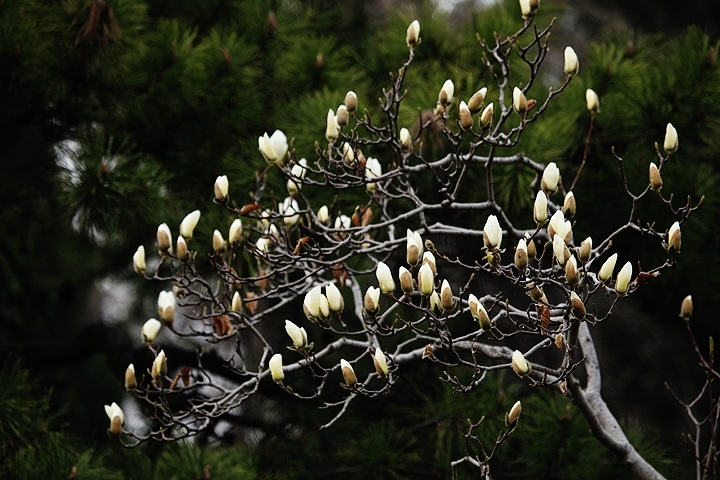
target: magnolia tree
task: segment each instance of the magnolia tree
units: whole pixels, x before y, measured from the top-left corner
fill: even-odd
[[[441,87],[433,115],[422,115],[414,133],[400,123],[407,74],[411,76],[415,49],[421,48],[420,23],[415,19],[407,29],[408,58],[382,95],[377,116],[357,108],[361,100],[350,90],[339,107],[328,110],[324,138],[316,143],[314,152],[295,149],[281,130],[258,138],[259,160],[267,163],[249,202],[237,202],[230,193],[227,177],[219,176],[213,188],[216,204],[228,213],[227,225],[217,226],[210,245],[193,245],[192,235],[202,213],[188,213],[174,233],[166,223],[158,228],[156,249],[160,262],[146,261],[145,247],[139,247],[133,259],[135,270],[145,278],[168,285],[158,298],[158,319],[150,318],[142,327],[142,338],[155,359],[146,365],[127,367],[125,388],[152,406],[153,420],[141,429],[126,428],[123,411],[115,404],[107,407],[111,434],[130,447],[151,440],[174,440],[198,434],[215,420],[236,411],[266,383],[301,399],[318,399],[333,412],[326,427],[342,416],[355,398],[377,396],[391,390],[407,364],[418,361],[436,362],[442,380],[457,392],[471,392],[495,371],[512,370],[520,383],[559,390],[578,406],[595,436],[641,478],[661,478],[660,474],[636,452],[601,396],[601,370],[591,331],[610,319],[616,305],[674,263],[681,247],[681,226],[699,205],[676,205],[661,192],[661,172],[678,147],[678,134],[669,123],[655,163],[650,163],[647,187],[636,193],[628,187],[621,157],[616,158],[630,213],[607,238],[576,238],[586,220],[577,216],[573,191],[585,161],[571,182],[563,182],[559,165],[541,163],[523,154],[507,154],[573,80],[580,66],[573,48],[565,48],[563,82],[538,101],[527,97],[547,56],[550,25],[541,29],[533,22],[538,2],[522,1],[523,21],[515,34],[479,44],[494,82],[459,101],[451,79]],[[493,173],[501,165],[515,165],[533,172],[534,208],[516,220],[498,202]],[[468,424],[466,455],[451,466],[472,465],[489,477],[489,463],[498,446],[518,428],[522,407],[518,400],[507,413],[505,427],[493,445],[483,445],[477,433],[480,422]],[[710,394],[714,414],[696,420],[698,476],[715,470],[712,452],[718,411],[709,382],[718,375],[711,362],[703,360],[709,381],[701,396]],[[629,233],[653,238],[657,245],[654,265],[618,264],[612,240]],[[195,365],[176,364],[154,340],[163,327],[179,337],[191,337],[205,345]],[[667,225],[639,222],[635,213],[641,201],[671,212],[677,221]],[[440,132],[449,152],[440,158],[428,158],[422,143],[426,130]],[[521,85],[509,81],[511,56],[518,56],[530,73]],[[454,235],[474,244],[471,256],[443,248]],[[593,90],[587,90],[587,109],[590,136],[599,101]],[[226,372],[204,368],[203,357],[215,353]],[[493,279],[493,292],[478,291],[476,278]],[[311,338],[307,332],[310,323],[325,331],[321,338]],[[692,305],[689,296],[683,304],[682,316],[689,321]],[[480,187],[467,179],[478,171],[486,181]],[[698,401],[683,402],[692,417]],[[710,442],[700,434],[707,428],[713,433]],[[332,198],[327,205],[318,204],[318,198]],[[274,187],[284,183],[287,193]],[[298,313],[285,320],[292,308]]]

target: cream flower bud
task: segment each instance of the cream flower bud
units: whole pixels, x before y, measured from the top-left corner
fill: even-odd
[[[174,293],[171,291],[160,291],[158,298],[158,313],[163,323],[167,325],[172,323],[174,319],[174,312],[176,305],[176,301]]]
[[[134,392],[137,387],[137,382],[136,378],[134,365],[132,363],[126,368],[125,375],[125,387],[126,391],[130,392]]]
[[[213,249],[216,255],[220,255],[224,253],[225,249],[225,242],[222,235],[219,230],[215,229],[213,234],[212,241]]]
[[[423,256],[422,263],[425,264],[425,263],[429,264],[430,267],[434,276],[435,275],[437,274],[436,260],[432,252],[428,251],[424,251]]]
[[[300,349],[307,347],[308,343],[307,333],[304,328],[298,327],[296,324],[289,320],[285,320],[285,329],[288,335],[292,341],[295,348]]]
[[[325,224],[328,222],[329,218],[329,211],[328,206],[324,205],[318,210],[317,215],[317,217],[319,222]]]
[[[186,240],[186,241],[191,239],[193,235],[194,230],[199,220],[201,213],[198,209],[185,216],[180,225],[180,233]]]
[[[228,196],[229,186],[227,175],[217,176],[214,186],[214,190],[215,200],[219,202],[225,202]]]
[[[412,276],[408,269],[404,266],[400,266],[399,271],[399,276],[400,284],[401,288],[405,294],[409,294],[414,291],[413,281]]]
[[[513,91],[513,107],[515,111],[521,115],[523,115],[527,112],[528,108],[528,102],[525,95],[519,87],[515,87]]]
[[[479,300],[473,293],[469,294],[468,303],[470,312],[473,317],[478,321],[480,325],[483,330],[488,330],[492,327],[491,321],[488,315],[486,310],[482,304]]]
[[[541,180],[541,187],[544,192],[549,196],[553,194],[557,191],[558,187],[558,183],[560,179],[560,172],[557,166],[554,162],[550,162],[545,168]]]
[[[154,318],[151,318],[143,324],[141,331],[141,335],[144,343],[149,344],[153,343],[162,325],[161,322]]]
[[[155,382],[159,383],[162,379],[167,373],[167,359],[163,349],[162,349],[153,362],[151,372],[152,377]]]
[[[538,8],[539,4],[539,0],[519,0],[522,16],[523,19],[526,19],[531,16],[535,14]]]
[[[536,259],[537,253],[535,242],[532,238],[531,234],[527,231],[525,234],[525,239],[527,246],[528,261],[530,262]]]
[[[539,226],[543,224],[547,221],[548,213],[548,209],[547,207],[548,203],[547,196],[543,190],[539,190],[536,195],[533,210],[533,217],[535,221]]]
[[[346,230],[351,228],[351,220],[349,216],[343,215],[339,215],[335,220],[334,226],[336,230]],[[343,238],[348,234],[345,233],[338,234]]]
[[[303,305],[306,316],[311,319],[318,318],[320,315],[320,298],[322,295],[321,286],[315,286],[309,291],[305,294]]]
[[[395,283],[392,277],[391,272],[389,268],[384,262],[380,261],[377,265],[376,270],[376,277],[378,281],[379,286],[383,293],[388,294],[392,294],[395,288]]]
[[[109,433],[113,436],[119,436],[122,432],[122,428],[125,422],[125,417],[122,410],[114,401],[111,405],[104,405],[105,411],[110,421]]]
[[[515,350],[512,355],[511,364],[512,368],[517,375],[522,377],[528,374],[530,370],[530,366],[523,355],[519,350]]]
[[[692,315],[693,311],[693,305],[692,296],[688,294],[683,300],[681,306],[680,317],[684,319],[685,321],[689,321]]]
[[[491,125],[494,112],[494,107],[493,103],[491,103],[485,107],[482,112],[480,119],[480,124],[483,129]]]
[[[437,292],[438,291],[433,291],[430,296],[429,299],[430,307],[430,311],[434,313],[437,313],[439,308],[440,302],[440,297]]]
[[[547,226],[548,237],[552,240],[557,232],[563,239],[562,232],[565,228],[564,224],[565,220],[563,212],[560,210],[556,210],[552,216]]]
[[[337,109],[336,117],[336,121],[339,128],[345,127],[348,123],[349,118],[349,114],[346,105],[339,105]]]
[[[589,261],[592,251],[592,237],[588,237],[582,241],[580,247],[578,255],[581,262],[585,263]]]
[[[675,253],[680,251],[681,245],[681,232],[679,222],[675,221],[672,225],[668,233],[667,238],[667,250],[669,254]]]
[[[341,359],[340,363],[342,375],[346,385],[352,388],[357,384],[357,378],[353,369],[350,363],[344,359]]]
[[[614,270],[617,259],[617,253],[614,253],[604,262],[599,271],[598,276],[599,280],[604,283],[608,282],[611,278]]]
[[[345,94],[344,104],[347,109],[348,113],[353,113],[357,109],[358,99],[357,95],[354,91],[350,90]]]
[[[427,296],[432,294],[434,290],[434,275],[430,266],[428,263],[423,263],[418,272],[418,288],[421,294]]]
[[[411,22],[407,29],[406,38],[406,44],[408,48],[413,48],[417,46],[420,42],[420,22],[416,19]]]
[[[651,189],[657,192],[661,190],[663,183],[659,170],[657,166],[654,162],[651,162],[649,168],[649,182]]]
[[[522,411],[521,403],[520,401],[516,401],[511,408],[506,418],[506,426],[512,426],[518,421]],[[526,0],[524,1],[530,1]]]
[[[375,312],[379,307],[380,289],[373,286],[369,286],[364,296],[364,308],[369,312]]]
[[[567,46],[564,51],[564,71],[568,76],[573,76],[578,73],[579,67],[579,63],[577,55],[573,48],[569,46]]]
[[[378,159],[373,157],[368,157],[366,161],[365,170],[365,175],[367,179],[373,179],[382,176],[382,167]],[[377,185],[373,182],[369,182],[366,185],[367,192],[374,193]]]
[[[384,378],[388,376],[389,370],[387,364],[387,360],[384,354],[380,348],[376,348],[373,358],[373,361],[376,371],[380,377]]]
[[[411,266],[415,266],[420,260],[423,254],[424,247],[422,238],[420,234],[409,229],[406,229],[406,257],[407,263]]]
[[[599,98],[595,91],[591,89],[586,89],[586,108],[592,113],[596,113],[599,109]]]
[[[562,210],[566,218],[574,218],[576,211],[576,203],[574,195],[572,191],[569,191],[565,196],[563,205]]]
[[[283,217],[283,221],[286,227],[289,228],[297,224],[300,218],[300,214],[298,213],[300,209],[296,200],[292,197],[286,197],[281,205],[279,205],[279,212]]]
[[[556,258],[558,262],[563,267],[570,256],[570,252],[563,238],[556,234],[553,238],[553,251]]]
[[[325,288],[325,295],[328,301],[329,308],[331,312],[336,313],[341,313],[344,307],[344,300],[342,295],[335,283],[331,283],[327,284]]]
[[[574,255],[571,254],[569,258],[565,264],[565,278],[568,284],[572,286],[577,284],[578,280],[578,274],[577,261]]]
[[[479,112],[483,105],[485,97],[487,93],[487,88],[483,87],[472,95],[468,102],[468,108],[471,114],[475,114]]]
[[[265,255],[269,252],[272,246],[272,242],[269,238],[265,237],[262,237],[257,240],[256,244],[256,248],[260,254]]]
[[[241,295],[239,291],[235,291],[232,298],[231,305],[231,309],[236,312],[242,312],[243,308],[243,304]]]
[[[262,136],[258,138],[258,144],[259,150],[268,163],[282,163],[288,150],[287,136],[280,130],[275,130],[271,137],[266,133]]]
[[[485,224],[483,231],[483,238],[485,247],[491,250],[495,248],[499,248],[501,244],[503,232],[495,215],[490,215]]]
[[[514,263],[517,268],[522,271],[527,267],[529,259],[528,254],[526,240],[521,238],[518,242],[515,252],[514,259]]]
[[[669,122],[666,127],[666,131],[664,139],[663,148],[667,153],[671,153],[677,150],[679,145],[677,132],[674,126]]]
[[[145,250],[144,246],[140,245],[137,249],[133,256],[133,267],[136,272],[141,275],[145,272],[146,268]]]
[[[339,127],[333,110],[329,109],[327,114],[326,121],[326,126],[325,137],[328,142],[333,142],[338,138],[339,134]]]
[[[452,103],[454,96],[454,83],[449,79],[444,82],[444,83],[439,93],[438,98],[438,104],[442,106],[446,106]]]
[[[176,254],[178,258],[181,262],[187,262],[190,258],[187,243],[182,235],[179,235],[176,242]]]
[[[165,222],[158,227],[157,234],[157,243],[158,249],[161,254],[165,254],[172,251],[172,235],[168,226]]]
[[[615,289],[617,293],[622,294],[626,293],[628,289],[632,274],[632,264],[628,261],[621,269],[617,276],[616,282]]]
[[[584,304],[576,292],[572,291],[570,295],[571,309],[573,316],[581,321],[586,315],[586,308]]]
[[[330,312],[329,303],[327,298],[323,293],[318,297],[319,303],[320,318],[326,320],[330,318]]]
[[[400,131],[400,142],[402,149],[406,151],[410,149],[412,145],[412,138],[410,132],[407,128],[403,127]]]
[[[444,279],[441,285],[440,296],[440,306],[443,311],[449,311],[453,309],[454,303],[453,294],[450,286],[448,280]]]
[[[230,244],[235,245],[241,242],[242,238],[243,229],[242,222],[240,218],[236,218],[232,223],[229,229],[229,233],[228,240]]]
[[[281,385],[285,377],[283,367],[282,354],[276,352],[269,361],[269,368],[273,381]]]
[[[466,130],[472,128],[473,122],[472,114],[465,101],[461,101],[459,107],[458,114],[459,112],[459,121],[460,127]]]

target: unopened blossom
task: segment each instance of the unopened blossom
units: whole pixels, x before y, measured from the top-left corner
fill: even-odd
[[[567,75],[572,76],[578,73],[579,67],[579,63],[577,55],[573,48],[568,45],[564,51],[564,71]]]
[[[471,114],[476,114],[482,109],[487,92],[487,88],[483,87],[472,95],[468,102],[467,106]]]
[[[543,190],[539,190],[536,195],[533,208],[533,217],[535,221],[538,225],[543,225],[547,221],[548,215],[548,206],[547,196]]]
[[[411,148],[412,144],[412,138],[410,132],[407,128],[403,127],[400,131],[400,143],[403,150],[408,150]]]
[[[152,377],[155,382],[159,383],[162,379],[167,373],[167,359],[163,349],[162,349],[153,362],[151,372]]]
[[[434,275],[430,266],[428,263],[423,263],[418,272],[418,289],[422,295],[428,296],[432,294],[434,290]]]
[[[308,339],[307,334],[304,328],[298,326],[290,320],[285,320],[285,329],[292,342],[294,347],[298,349],[305,349],[308,345]]]
[[[297,163],[292,166],[290,173],[291,177],[287,181],[286,187],[288,191],[289,195],[294,196],[301,190],[302,186],[301,180],[305,177],[307,169],[307,161],[305,158],[301,158]]]
[[[336,313],[341,313],[344,307],[344,300],[342,295],[340,291],[335,284],[331,282],[325,286],[325,295],[328,301],[328,305],[331,312]]]
[[[622,267],[617,276],[616,281],[615,289],[617,293],[622,294],[626,293],[628,289],[632,274],[632,266],[630,262],[626,262],[626,264]]]
[[[392,276],[390,269],[384,262],[380,261],[377,265],[376,270],[376,277],[378,281],[379,286],[383,293],[388,294],[392,294],[395,288],[395,283]]]
[[[417,232],[407,229],[406,232],[406,257],[407,263],[411,266],[417,265],[423,254],[424,247],[421,235]]]
[[[281,163],[283,162],[288,150],[288,144],[286,135],[280,130],[275,130],[271,137],[266,133],[262,136],[258,138],[258,146],[259,150],[268,163]]]
[[[489,317],[486,310],[478,298],[474,294],[470,293],[468,300],[468,304],[471,315],[478,321],[482,329],[486,330],[490,329],[492,325]]]
[[[233,245],[235,245],[241,242],[242,238],[243,229],[242,222],[240,218],[235,218],[231,224],[229,231],[228,242]]]
[[[279,353],[275,353],[271,358],[269,362],[269,368],[271,375],[272,379],[278,384],[282,384],[285,376],[284,375],[282,356],[283,355]]]
[[[161,322],[154,318],[149,318],[143,325],[141,331],[143,342],[147,344],[151,344],[155,339],[162,325]]]
[[[604,283],[608,282],[611,278],[614,270],[617,259],[617,253],[614,253],[604,262],[599,271],[598,276],[599,280]]]
[[[592,251],[592,237],[588,237],[582,241],[580,247],[578,255],[581,262],[585,263],[589,261]]]
[[[180,225],[180,234],[184,237],[186,241],[191,239],[200,217],[201,213],[198,209],[185,216]]]
[[[145,272],[146,268],[145,250],[144,246],[140,245],[137,249],[133,256],[133,267],[136,272],[141,275]]]
[[[492,102],[484,108],[480,117],[480,124],[482,128],[488,127],[492,122],[494,111],[494,107]]]
[[[429,251],[425,251],[423,254],[422,262],[423,264],[428,263],[432,271],[433,275],[437,275],[437,270],[435,257],[433,253]]]
[[[187,243],[182,235],[179,235],[176,242],[176,254],[178,258],[181,262],[186,262],[190,259]]]
[[[174,312],[176,305],[176,300],[175,296],[173,292],[169,290],[170,291],[160,291],[158,298],[158,313],[162,322],[167,325],[172,323],[174,319]]]
[[[513,107],[515,111],[521,115],[523,115],[527,112],[528,108],[528,103],[527,99],[525,95],[520,88],[514,86],[513,95]]]
[[[522,271],[527,267],[529,260],[526,241],[522,237],[518,242],[515,252],[514,259],[514,263],[517,268]]]
[[[649,168],[649,182],[651,189],[657,192],[661,190],[663,183],[659,170],[657,166],[654,162],[651,162]]]
[[[692,315],[693,311],[693,305],[692,296],[688,294],[683,300],[681,306],[680,317],[684,319],[685,321],[689,321]]]
[[[387,361],[386,357],[380,348],[376,348],[373,358],[373,361],[377,374],[383,378],[387,377],[389,373],[389,370],[387,365]]]
[[[232,298],[231,303],[231,309],[236,312],[242,312],[243,308],[243,304],[241,295],[239,291],[235,291]]]
[[[272,241],[270,238],[264,237],[260,237],[256,242],[256,248],[262,255],[266,255],[270,250],[272,246]]]
[[[666,127],[666,131],[664,139],[663,148],[667,153],[671,153],[677,150],[679,144],[677,131],[672,123],[668,123]]]
[[[558,185],[560,178],[560,172],[555,162],[550,162],[545,168],[541,180],[541,187],[544,192],[549,196],[555,193],[558,189]]]
[[[408,269],[403,266],[399,266],[399,276],[400,284],[401,288],[405,294],[411,294],[414,290],[412,275]]]
[[[318,210],[317,215],[317,217],[319,222],[324,224],[328,222],[329,218],[329,211],[328,206],[324,205]]]
[[[418,45],[421,41],[420,36],[420,25],[419,21],[415,18],[410,24],[407,29],[406,38],[406,43],[407,47],[412,49]]]
[[[555,235],[553,238],[553,251],[556,258],[558,262],[561,266],[564,266],[570,255],[569,250],[563,238],[559,235]]]
[[[472,114],[465,101],[460,101],[458,112],[459,116],[459,121],[460,127],[466,130],[472,128],[473,122]]]
[[[535,15],[537,11],[539,4],[539,0],[519,0],[521,10],[522,18],[527,20],[531,16]]]
[[[366,161],[365,170],[365,175],[367,179],[373,179],[382,176],[382,167],[378,159],[373,157],[368,157]],[[377,185],[373,182],[369,182],[366,185],[367,192],[374,193]]]
[[[530,370],[530,366],[523,355],[519,350],[515,350],[512,355],[511,361],[511,365],[514,372],[519,376],[523,376],[527,375]]]
[[[438,95],[438,104],[444,107],[452,103],[454,96],[454,83],[449,79],[444,82],[444,83]]]
[[[126,368],[125,375],[125,387],[126,391],[130,392],[134,392],[137,387],[137,382],[136,378],[134,365],[132,363]]]
[[[576,211],[576,201],[573,193],[574,192],[570,191],[566,193],[563,204],[562,210],[566,218],[574,218]]]
[[[346,385],[349,387],[354,387],[357,383],[357,378],[354,371],[352,366],[349,362],[344,359],[341,359],[340,363],[342,375]]]
[[[577,261],[574,255],[571,254],[569,258],[565,264],[565,279],[569,285],[573,285],[577,284],[578,280],[578,272]]]
[[[490,250],[497,248],[501,245],[503,232],[495,215],[489,215],[483,230],[483,238],[485,247]]]
[[[440,306],[445,312],[452,310],[454,303],[453,294],[450,286],[448,280],[444,279],[441,285],[440,294]]]
[[[283,217],[283,221],[285,226],[289,228],[297,224],[300,218],[300,214],[298,213],[300,209],[296,199],[292,197],[286,197],[283,201],[281,205],[279,205],[279,212]]]
[[[571,291],[570,295],[571,309],[573,316],[581,321],[586,315],[586,308],[584,304],[581,299],[575,291]]]
[[[303,305],[306,315],[311,319],[320,317],[320,298],[322,295],[321,286],[318,285],[314,287],[309,291],[305,294]]]
[[[219,202],[224,202],[227,200],[229,188],[229,184],[228,179],[226,175],[222,175],[217,177],[214,186],[214,192],[215,200]]]
[[[114,401],[111,405],[104,405],[105,411],[110,421],[109,433],[114,436],[119,436],[122,432],[122,428],[125,422],[125,417],[122,410]]]
[[[518,421],[522,411],[521,401],[516,401],[511,408],[506,418],[506,422],[507,426],[511,426]],[[530,1],[526,0],[524,1]]]
[[[223,237],[220,231],[216,229],[213,233],[212,241],[213,249],[216,255],[221,255],[225,250],[225,242]]]
[[[348,113],[353,113],[357,108],[358,103],[358,99],[357,95],[354,91],[350,90],[345,94],[344,104],[347,109]]]
[[[379,304],[380,294],[381,293],[380,289],[373,286],[369,286],[364,296],[364,303],[363,303],[365,310],[371,312],[375,312],[379,308]]]
[[[668,233],[667,238],[667,248],[669,253],[679,252],[681,247],[681,232],[679,222],[675,221],[672,225]]]
[[[437,291],[433,290],[429,298],[430,307],[430,311],[433,313],[438,313],[439,305],[440,307],[440,297]]]
[[[331,109],[329,109],[327,114],[326,121],[326,126],[325,137],[328,142],[332,142],[338,138],[339,134],[339,128],[334,111]]]
[[[586,89],[586,106],[588,110],[592,113],[596,113],[599,109],[599,98],[595,91],[591,89]]]
[[[349,118],[349,114],[346,105],[339,105],[337,109],[336,115],[335,117],[338,127],[341,128],[345,127],[347,125]]]
[[[168,226],[165,222],[158,227],[156,238],[157,238],[157,242],[158,250],[161,254],[165,254],[172,251],[172,235]]]

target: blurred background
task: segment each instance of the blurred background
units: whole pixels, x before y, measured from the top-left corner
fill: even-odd
[[[153,252],[156,227],[165,221],[175,230],[186,213],[199,208],[203,215],[194,242],[209,245],[213,229],[231,221],[212,201],[212,185],[217,175],[226,174],[236,200],[251,193],[264,162],[257,150],[257,137],[278,127],[294,138],[299,153],[311,157],[315,138],[323,137],[325,115],[352,88],[372,115],[382,88],[408,57],[404,37],[409,21],[420,19],[422,41],[407,80],[409,95],[400,121],[414,126],[418,111],[433,109],[442,81],[453,78],[458,99],[492,84],[474,34],[486,39],[513,32],[522,24],[517,1],[438,1],[344,0],[162,1],[152,0],[7,0],[0,3],[0,419],[0,477],[5,478],[366,478],[449,478],[449,461],[464,455],[467,420],[486,416],[488,440],[515,399],[523,399],[523,424],[496,457],[493,473],[498,478],[623,478],[629,475],[594,439],[567,399],[548,391],[528,391],[500,375],[472,394],[459,396],[437,380],[438,373],[422,363],[406,369],[392,396],[356,404],[332,429],[317,430],[329,416],[315,404],[296,403],[270,384],[237,418],[227,418],[194,442],[126,450],[109,439],[103,406],[117,400],[135,420],[145,415],[125,395],[121,378],[128,363],[148,364],[152,357],[140,340],[140,325],[155,312],[158,292],[168,286],[142,281],[132,270],[131,258],[138,244]],[[593,88],[601,98],[586,169],[575,189],[579,217],[591,218],[574,237],[602,237],[629,214],[611,147],[623,158],[631,187],[638,191],[647,184],[647,169],[670,121],[679,131],[680,149],[663,173],[665,195],[674,192],[676,205],[705,196],[703,207],[683,227],[683,250],[677,266],[648,284],[595,332],[605,370],[604,396],[642,454],[668,477],[687,478],[695,464],[680,436],[692,428],[663,383],[686,399],[696,394],[704,380],[678,314],[681,299],[691,293],[695,301],[694,332],[705,351],[709,336],[720,333],[715,319],[720,245],[717,234],[720,143],[720,70],[717,63],[720,5],[716,0],[686,0],[681,7],[669,0],[541,1],[537,22],[541,27],[556,17],[548,62],[532,92],[543,99],[548,86],[561,83],[563,47],[572,44],[580,58],[580,74],[516,148],[539,162],[556,161],[565,179],[573,179],[582,159],[589,119],[584,107],[585,88]],[[532,204],[528,172],[509,167],[497,173],[503,205],[513,217],[524,219]],[[660,246],[629,239],[616,245],[622,256],[650,265]],[[193,362],[193,348],[162,336],[172,358]],[[673,220],[650,207],[642,216],[668,226]],[[442,155],[442,143],[430,147],[429,155]],[[520,82],[524,73],[520,67],[511,75]]]

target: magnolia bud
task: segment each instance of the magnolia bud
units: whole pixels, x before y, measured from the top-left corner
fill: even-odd
[[[300,349],[304,349],[308,344],[307,334],[304,328],[298,327],[296,324],[289,320],[285,320],[285,329],[288,335],[292,341],[295,348]]]
[[[357,108],[358,99],[357,95],[354,91],[350,90],[345,94],[344,104],[346,108],[349,113],[353,113]]]
[[[407,47],[412,49],[418,45],[421,41],[420,36],[420,22],[416,19],[411,22],[407,29],[406,38],[406,43]]]
[[[654,162],[651,162],[649,168],[649,183],[652,190],[658,192],[660,191],[663,185],[663,182],[658,168]]]
[[[535,221],[538,225],[544,224],[547,220],[547,196],[543,190],[539,190],[537,193],[533,209],[533,217]]]
[[[114,401],[110,406],[106,405],[104,406],[106,414],[110,420],[110,426],[109,431],[110,435],[115,436],[119,436],[122,432],[122,428],[125,422],[125,417],[122,410]]]
[[[351,388],[357,384],[357,378],[351,364],[344,359],[341,359],[340,363],[342,375],[346,385]]]
[[[550,162],[545,168],[541,180],[541,189],[549,196],[553,194],[557,191],[558,187],[558,183],[560,179],[560,174],[559,170],[557,166],[554,162]]]
[[[461,101],[459,107],[459,119],[460,127],[466,130],[472,128],[473,122],[472,114],[465,101]]]
[[[438,98],[438,104],[444,107],[452,103],[454,95],[454,85],[451,79],[447,79],[444,83],[439,93]]]
[[[562,210],[566,218],[574,218],[576,211],[576,203],[573,192],[569,191],[565,196],[563,205]]]
[[[685,321],[689,321],[692,315],[693,311],[693,303],[691,295],[687,295],[683,300],[681,306],[680,317],[684,319]]]
[[[142,275],[146,269],[145,251],[144,246],[140,245],[137,249],[133,256],[133,267],[136,272]]]
[[[141,332],[142,338],[145,344],[151,344],[155,339],[162,325],[161,322],[154,318],[151,318],[145,322],[142,327]]]
[[[236,218],[232,223],[229,229],[229,235],[228,240],[230,244],[235,245],[241,242],[242,238],[243,229],[242,222],[240,218]]]
[[[380,289],[373,286],[369,286],[364,296],[364,307],[366,311],[371,312],[375,312],[379,307]]]
[[[671,254],[679,252],[681,247],[681,232],[679,222],[674,222],[669,231],[667,237],[667,251]]]
[[[410,133],[408,129],[404,127],[400,129],[400,142],[402,149],[406,151],[410,149],[412,146],[412,138]]]
[[[333,110],[329,109],[327,114],[326,121],[326,128],[325,137],[328,142],[333,142],[338,138],[339,134],[339,127]]]
[[[630,262],[626,262],[626,263],[617,275],[615,289],[618,294],[623,294],[627,292],[631,278],[632,274],[632,266]]]
[[[445,312],[452,310],[454,303],[453,294],[449,283],[445,278],[441,285],[440,302],[440,306]]]
[[[494,107],[492,102],[484,108],[480,118],[480,123],[482,128],[485,128],[491,125],[494,112]]]
[[[570,252],[564,240],[560,236],[556,234],[553,238],[553,251],[556,258],[558,262],[563,267],[570,256]]]
[[[586,105],[588,110],[592,113],[596,113],[599,109],[599,98],[595,91],[591,89],[586,89]]]
[[[579,251],[578,255],[581,262],[586,263],[590,260],[591,255],[592,251],[592,237],[588,237],[582,241]]]
[[[414,289],[412,276],[410,272],[403,265],[399,269],[399,277],[401,288],[405,294],[409,294],[413,292]]]
[[[615,266],[617,259],[617,253],[614,253],[604,262],[599,271],[598,276],[599,280],[603,283],[607,283],[611,279]]]
[[[225,250],[225,242],[223,238],[221,233],[216,229],[213,234],[212,241],[213,249],[216,255],[222,255]]]
[[[569,259],[565,262],[565,278],[568,284],[572,286],[578,283],[578,279],[577,266],[577,262],[574,255],[570,255]]]
[[[581,321],[586,315],[586,309],[584,304],[578,295],[573,291],[570,295],[571,309],[573,316]]]
[[[317,217],[319,222],[324,224],[328,222],[329,218],[329,211],[328,206],[324,205],[318,210],[317,215]]]
[[[337,109],[336,120],[338,125],[341,129],[347,125],[349,118],[348,108],[344,105],[339,105]]]
[[[534,283],[528,283],[527,286],[528,287],[527,294],[534,302],[538,302],[547,304],[547,299],[542,288],[533,284]]]
[[[156,357],[152,365],[151,374],[153,379],[156,383],[160,383],[162,379],[167,373],[167,359],[163,349]]]
[[[406,257],[407,263],[411,266],[415,266],[420,261],[424,248],[422,238],[420,234],[409,229],[406,230],[406,242],[407,248]]]
[[[437,275],[437,270],[435,258],[432,252],[428,251],[423,252],[423,257],[422,262],[423,264],[427,263],[432,271],[433,275]]]
[[[388,376],[389,372],[387,365],[387,360],[384,354],[380,348],[376,348],[373,358],[373,361],[376,371],[380,377],[385,378]]]
[[[178,258],[181,262],[186,262],[190,259],[187,243],[182,235],[177,237],[176,248],[176,254]]]
[[[158,313],[163,323],[167,325],[172,324],[174,317],[174,312],[176,305],[176,301],[175,296],[172,291],[160,291],[158,298]]]
[[[516,86],[513,91],[513,107],[518,114],[523,115],[527,112],[528,108],[528,102],[524,93]]]
[[[671,153],[677,150],[679,145],[678,140],[678,135],[676,130],[674,126],[669,122],[666,127],[666,131],[663,145],[664,149],[667,153]]]
[[[311,290],[307,292],[304,298],[303,307],[305,313],[308,318],[312,320],[320,316],[320,298],[322,295],[321,286],[314,286]]]
[[[473,317],[478,321],[480,325],[483,330],[488,330],[492,327],[491,321],[488,315],[486,310],[480,301],[473,294],[469,294],[468,303],[470,312]]]
[[[506,425],[509,427],[513,425],[518,421],[522,411],[521,403],[520,401],[516,401],[507,415],[506,420]],[[521,4],[522,2],[523,0],[521,0]]]
[[[221,203],[227,201],[229,186],[228,179],[226,175],[222,175],[217,177],[214,186],[214,190],[215,200]]]
[[[421,294],[427,296],[432,294],[434,290],[434,275],[430,266],[429,263],[423,263],[418,272],[418,288]]]
[[[231,305],[231,309],[236,312],[242,312],[243,308],[243,305],[242,298],[239,291],[235,291],[232,298]]]
[[[525,359],[523,355],[519,350],[515,350],[512,355],[511,364],[512,368],[517,375],[521,377],[527,375],[530,370],[530,366]]]
[[[527,247],[525,239],[519,239],[515,252],[514,261],[516,267],[521,271],[522,271],[527,267],[528,263],[528,254]]]
[[[376,277],[378,281],[379,286],[383,293],[391,295],[395,288],[395,284],[393,279],[389,267],[382,261],[377,264],[376,270]]]
[[[276,383],[281,385],[284,379],[284,375],[282,359],[282,354],[276,352],[271,358],[269,362],[269,368],[272,378]]]
[[[503,233],[496,216],[494,215],[490,215],[487,220],[483,230],[483,236],[484,244],[487,249],[491,250],[500,246],[502,239],[502,233]]]
[[[171,245],[172,243],[172,235],[168,226],[165,222],[158,227],[157,234],[157,244],[159,252],[164,255],[165,254],[172,251]]]
[[[339,313],[343,311],[344,305],[344,300],[342,295],[340,291],[334,283],[329,283],[325,288],[325,295],[328,301],[328,305],[331,312],[335,313]]]
[[[430,307],[430,311],[433,313],[437,313],[440,305],[440,298],[437,292],[433,291],[430,296],[429,299]]]
[[[201,213],[198,209],[185,216],[180,225],[180,233],[186,240],[190,240],[192,238],[194,230],[199,220]]]
[[[134,366],[131,362],[127,368],[125,374],[125,387],[128,392],[133,392],[137,389],[137,384]]]
[[[535,259],[537,255],[537,251],[534,239],[533,240],[530,233],[526,233],[525,236],[527,247],[528,261],[531,262]]]
[[[579,63],[577,55],[572,47],[568,46],[564,52],[564,69],[565,73],[569,76],[573,76],[578,73],[579,67]]]
[[[472,95],[468,102],[468,108],[471,114],[475,114],[480,111],[484,102],[485,96],[487,92],[487,88],[483,87]]]
[[[372,157],[368,157],[366,161],[365,171],[365,175],[367,179],[371,179],[379,177],[382,175],[382,167],[378,159]],[[374,193],[376,189],[376,185],[374,182],[366,183],[366,188],[369,193]]]

